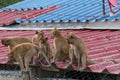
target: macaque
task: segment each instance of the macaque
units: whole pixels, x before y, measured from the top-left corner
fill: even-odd
[[[15,37],[10,37],[2,38],[1,41],[2,44],[9,47],[9,50],[12,50],[13,47],[17,45],[23,43],[27,43],[25,42],[30,43],[32,43],[31,39],[29,38],[24,37],[20,36],[13,36]]]
[[[48,41],[48,38],[46,37],[44,37],[40,39],[39,44],[39,48],[45,51],[44,52],[44,53],[49,61],[50,62],[51,57],[52,59],[52,52],[51,47]],[[42,54],[38,54],[39,60],[40,61],[44,59],[44,56]],[[51,65],[50,63],[49,65]]]
[[[32,39],[32,43],[33,43],[38,46],[40,45],[38,44],[40,39],[42,39],[44,36],[44,32],[40,30],[38,31],[36,31],[36,32]]]
[[[67,65],[69,66],[74,63],[78,63],[78,70],[82,70],[86,68],[87,59],[87,55],[88,53],[87,48],[84,42],[81,38],[77,37],[76,35],[71,32],[67,34],[67,40],[70,45],[70,49],[69,52],[71,60],[69,64]]]
[[[33,36],[32,41],[32,43],[36,45],[40,48],[44,48],[45,54],[47,57],[50,62],[50,58],[52,57],[52,51],[50,45],[48,41],[48,40],[47,36],[46,38],[43,31],[39,30],[35,32],[37,33]],[[41,54],[37,55],[39,56],[39,59],[37,60],[42,61],[44,58],[42,54]]]
[[[23,72],[28,71],[31,77],[32,75],[29,68],[29,63],[33,56],[40,54],[42,54],[48,63],[49,65],[50,63],[45,54],[45,50],[43,46],[43,48],[39,48],[39,47],[31,43],[24,43],[17,45],[9,52],[8,57],[8,63],[13,63],[15,61],[19,63],[21,71],[25,71]]]
[[[70,46],[67,41],[67,39],[62,36],[58,29],[54,28],[56,29],[53,29],[51,33],[53,39],[54,39],[53,43],[54,42],[55,53],[53,57],[53,63],[56,61],[63,61],[70,60],[69,54],[69,50]]]

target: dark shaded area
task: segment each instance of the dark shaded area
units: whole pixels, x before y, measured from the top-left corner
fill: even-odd
[[[100,73],[86,72],[74,71],[62,70],[62,69],[58,72],[48,71],[42,70],[37,66],[30,66],[32,71],[33,75],[38,78],[38,80],[40,79],[45,80],[55,80],[53,79],[58,80],[56,79],[61,80],[59,79],[63,80],[61,79],[66,80],[67,79],[68,80],[72,79],[79,80],[120,80],[120,75],[110,74]],[[14,64],[15,65],[7,64],[0,64],[0,70],[7,71],[9,71],[9,73],[3,72],[2,71],[2,75],[7,75],[5,74],[9,75],[7,74],[12,75],[13,74],[12,71],[20,71],[20,70],[19,66]]]

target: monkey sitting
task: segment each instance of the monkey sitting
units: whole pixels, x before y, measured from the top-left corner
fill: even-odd
[[[20,36],[13,36],[15,37],[10,37],[2,38],[1,41],[2,44],[9,47],[9,50],[12,50],[13,47],[17,45],[23,43],[27,43],[25,42],[30,43],[32,43],[31,39],[29,38],[24,37]]]
[[[71,32],[67,34],[67,38],[69,45],[70,43],[70,48],[69,52],[71,60],[68,66],[69,66],[74,63],[78,63],[78,70],[82,70],[86,68],[87,59],[87,55],[88,53],[87,48],[84,42],[81,38],[77,37],[76,35]]]
[[[56,29],[53,29],[51,33],[53,39],[54,39],[53,43],[54,42],[55,53],[53,57],[53,63],[56,61],[63,61],[70,60],[69,55],[69,49],[70,47],[67,41],[67,39],[62,36],[58,29],[54,28]]]

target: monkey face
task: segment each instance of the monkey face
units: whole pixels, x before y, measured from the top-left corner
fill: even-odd
[[[75,40],[75,35],[71,32],[69,33],[67,33],[67,37],[66,37],[69,44],[73,44]]]
[[[2,38],[4,39],[1,39],[1,43],[6,46],[8,46],[10,43],[10,39],[6,38]]]
[[[40,30],[38,31],[36,31],[36,33],[38,36],[38,40],[42,39],[44,36],[44,32]]]
[[[51,37],[53,38],[59,36],[60,34],[59,30],[56,28],[52,30],[51,33]]]

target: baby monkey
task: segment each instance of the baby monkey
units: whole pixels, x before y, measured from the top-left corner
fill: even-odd
[[[69,66],[73,64],[74,63],[78,63],[78,70],[82,70],[86,68],[87,59],[87,55],[88,53],[87,48],[84,42],[81,38],[77,37],[76,35],[71,32],[67,34],[67,40],[70,45],[70,49],[69,52],[71,60],[69,64],[67,65]]]

